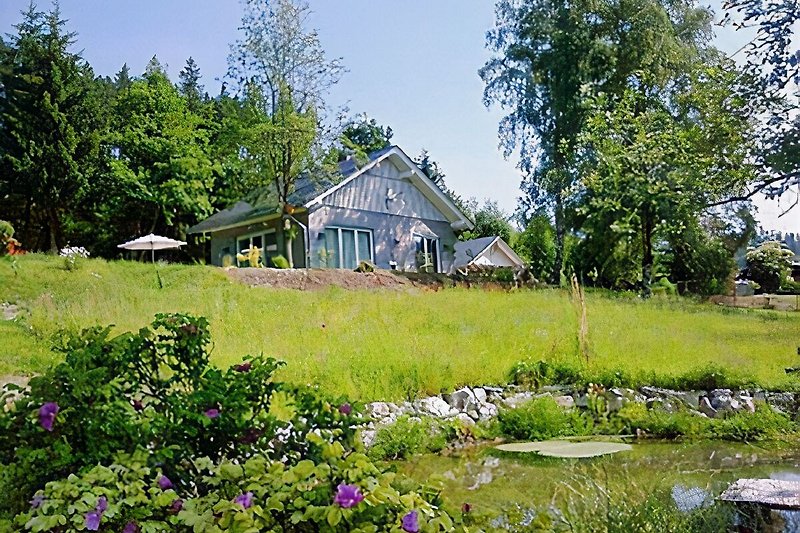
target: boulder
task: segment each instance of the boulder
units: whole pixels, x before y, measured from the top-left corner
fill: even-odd
[[[484,388],[477,387],[472,389],[473,394],[479,404],[485,402],[487,398],[487,394]]]
[[[793,393],[785,392],[768,392],[765,394],[767,403],[785,413],[793,413],[796,407],[795,396]]]
[[[452,407],[460,411],[467,411],[470,407],[474,408],[477,407],[478,401],[473,391],[465,387],[454,392],[447,397],[447,402]]]
[[[498,409],[496,405],[489,403],[485,403],[480,406],[478,413],[481,420],[487,420],[496,417],[498,414]]]
[[[462,426],[467,427],[471,427],[475,426],[475,422],[470,416],[465,413],[458,413],[455,418]]]
[[[388,417],[390,415],[391,411],[389,404],[382,402],[372,402],[374,403],[367,404],[366,408],[370,415],[375,418],[380,419]]]
[[[439,418],[445,418],[450,416],[451,406],[439,396],[435,396],[421,399],[418,405],[420,412]]]
[[[621,389],[617,388],[613,388],[605,391],[604,396],[606,400],[607,408],[608,412],[615,412],[620,410],[623,406],[628,401],[624,393]]]
[[[529,392],[519,392],[521,393],[516,393],[508,397],[503,400],[506,405],[512,408],[515,408],[519,406],[532,400],[533,394]]]
[[[554,400],[560,407],[568,409],[575,407],[575,401],[573,397],[566,395],[558,396],[554,397]]]
[[[699,406],[698,410],[703,414],[710,418],[714,418],[717,417],[718,412],[712,405],[708,397],[703,396],[699,402]]]

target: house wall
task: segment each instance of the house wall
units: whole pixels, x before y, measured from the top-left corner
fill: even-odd
[[[237,240],[241,237],[274,229],[277,242],[277,251],[264,253],[267,256],[282,255],[288,259],[285,236],[282,221],[278,219],[266,222],[261,222],[249,225],[211,233],[211,263],[216,266],[224,266],[224,256],[229,255],[235,264],[236,253],[242,251],[237,249]],[[293,259],[296,267],[305,267],[304,238],[302,230],[293,242]],[[301,222],[307,223],[307,217],[299,217]]]
[[[416,251],[413,237],[414,233],[429,237],[439,237],[440,272],[449,272],[453,262],[453,246],[457,238],[445,216],[408,180],[400,177],[403,172],[389,160],[384,160],[379,167],[374,168],[323,199],[321,203],[313,207],[309,217],[312,267],[324,267],[325,227],[367,229],[372,231],[374,262],[379,268],[390,269],[390,261],[394,261],[400,270],[416,270]]]
[[[487,258],[491,264],[500,267],[514,267],[518,266],[496,243],[482,256]]]

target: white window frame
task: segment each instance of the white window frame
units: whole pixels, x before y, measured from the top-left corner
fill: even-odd
[[[370,256],[368,260],[374,264],[374,243],[373,232],[371,229],[340,226],[326,226],[323,231],[332,230],[337,230],[337,251],[336,266],[332,268],[336,268],[339,269],[346,268],[342,266],[343,254],[343,248],[342,231],[350,231],[354,232],[354,253],[356,260],[356,267],[364,258],[360,258],[358,254],[358,239],[357,235],[359,232],[368,234],[369,242],[369,250]]]
[[[412,232],[412,241],[414,244],[414,252],[416,256],[416,248],[415,237],[420,237],[423,242],[423,253],[427,254],[430,253],[426,250],[427,246],[427,241],[430,240],[436,242],[436,267],[434,271],[436,273],[440,273],[442,269],[441,256],[441,239],[437,236],[427,235],[415,232]]]
[[[241,235],[236,237],[236,254],[243,253],[248,250],[252,244],[253,237],[261,237],[262,239],[261,255],[262,261],[265,265],[266,252],[277,252],[277,244],[273,245],[275,249],[268,249],[266,243],[266,236],[277,233],[275,228],[269,228],[267,229]],[[249,243],[246,248],[242,249],[240,246],[240,241],[246,241]],[[240,266],[239,262],[237,257],[237,266]]]

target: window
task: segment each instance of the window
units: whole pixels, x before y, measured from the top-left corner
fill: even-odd
[[[325,248],[326,266],[336,268],[355,269],[362,260],[373,261],[372,234],[370,230],[339,228],[334,228],[325,229]]]
[[[427,237],[415,234],[413,235],[416,251],[416,266],[419,271],[432,272],[439,272],[439,243],[438,238]]]
[[[239,237],[237,240],[237,252],[245,254],[249,250],[251,246],[258,248],[261,252],[261,262],[265,264],[267,263],[266,259],[270,252],[277,252],[277,238],[275,229],[273,229],[260,233]]]

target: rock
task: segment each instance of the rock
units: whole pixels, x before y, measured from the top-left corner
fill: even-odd
[[[0,314],[3,320],[10,321],[16,319],[18,315],[19,311],[18,306],[13,304],[7,303],[0,303]]]
[[[370,447],[374,443],[376,436],[376,430],[365,430],[360,433],[361,440],[365,447]]]
[[[796,404],[795,401],[795,397],[793,393],[785,392],[767,392],[765,395],[768,404],[779,409],[785,413],[794,413]]]
[[[435,396],[419,400],[419,409],[424,413],[440,418],[445,418],[449,416],[451,408],[451,406],[439,396]]]
[[[670,414],[676,412],[678,409],[676,405],[677,403],[674,399],[668,398],[661,398],[658,397],[654,398],[648,398],[646,402],[647,409],[657,409],[665,412]]]
[[[448,402],[450,406],[460,411],[466,411],[471,407],[477,407],[478,402],[473,392],[468,388],[462,388],[449,395]]]
[[[388,404],[384,402],[375,402],[366,405],[367,411],[375,418],[381,419],[389,416],[391,412],[390,408]]]
[[[623,391],[617,388],[613,388],[606,391],[604,395],[607,405],[607,410],[610,412],[615,412],[620,410],[627,401]]]
[[[458,413],[455,418],[462,426],[467,427],[471,427],[475,426],[475,422],[470,416],[465,413]]]
[[[482,420],[487,420],[496,417],[498,414],[498,408],[493,404],[489,403],[485,403],[480,406],[479,413],[479,418]]]
[[[717,415],[717,411],[712,405],[708,397],[703,396],[699,402],[699,406],[698,410],[705,415],[710,418],[715,418]]]
[[[688,408],[698,410],[700,398],[703,393],[700,391],[678,391],[670,389],[664,389],[656,387],[650,387],[646,386],[641,388],[640,391],[648,398],[670,398],[678,401],[683,404]]]
[[[580,393],[575,399],[575,405],[578,407],[583,408],[587,408],[588,406],[588,396],[584,393]]]
[[[741,405],[741,409],[748,412],[753,413],[755,412],[755,405],[752,397],[746,396],[742,396],[739,398],[739,402]]]
[[[533,394],[529,392],[520,392],[508,397],[503,400],[506,405],[512,408],[515,408],[525,403],[529,402],[533,398]]]
[[[483,388],[487,393],[488,394],[501,394],[505,391],[502,387],[484,386]]]
[[[540,388],[539,391],[543,392],[555,393],[564,394],[568,392],[573,388],[571,386],[557,385],[548,385]]]
[[[480,419],[480,415],[476,410],[472,409],[471,409],[466,412],[466,413],[469,417],[476,421]]]
[[[563,396],[558,396],[554,397],[554,400],[560,407],[568,409],[575,407],[575,401],[573,397],[565,395]]]
[[[472,391],[474,395],[474,396],[479,404],[485,402],[487,398],[487,394],[485,390],[482,388],[477,387],[479,388],[473,388]]]

